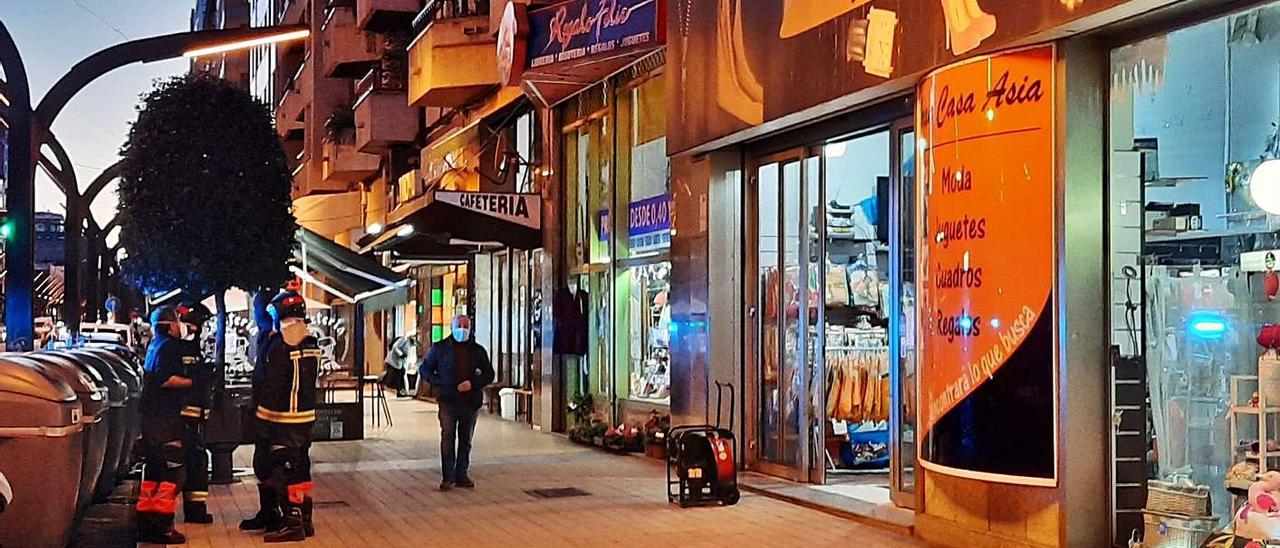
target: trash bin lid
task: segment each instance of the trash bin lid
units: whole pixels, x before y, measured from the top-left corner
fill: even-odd
[[[71,351],[72,353],[90,355],[94,356],[114,369],[117,374],[127,385],[131,395],[136,396],[140,395],[142,387],[142,376],[140,370],[125,356],[104,348],[88,346]]]
[[[81,370],[87,373],[91,372],[101,378],[108,388],[108,397],[112,406],[122,406],[129,397],[130,388],[119,375],[114,367],[94,354],[72,351],[70,352],[56,352],[52,354],[65,356],[74,361],[80,366]]]
[[[77,396],[70,386],[55,375],[41,367],[37,368],[10,360],[10,355],[0,355],[0,392],[20,395],[52,402],[65,403],[77,401]]]
[[[99,384],[101,378],[97,381],[85,373],[72,361],[64,357],[47,354],[30,353],[11,357],[13,361],[26,364],[33,367],[46,367],[52,374],[56,375],[71,387],[81,404],[83,421],[91,423],[98,421],[98,416],[110,405],[105,384]]]

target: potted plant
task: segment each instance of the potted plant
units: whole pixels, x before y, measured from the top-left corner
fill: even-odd
[[[354,113],[350,106],[337,106],[326,120],[324,125],[328,139],[334,142],[345,142],[353,140],[355,127]]]
[[[666,447],[667,435],[671,426],[670,416],[659,414],[656,410],[651,413],[650,419],[644,426],[644,453],[648,457],[662,460],[666,460]]]

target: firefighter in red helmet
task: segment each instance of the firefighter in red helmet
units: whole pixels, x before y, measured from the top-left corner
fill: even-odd
[[[163,306],[153,312],[151,319],[155,335],[147,350],[143,391],[140,406],[142,418],[142,445],[144,460],[143,479],[136,508],[139,542],[162,544],[181,544],[186,542],[184,535],[174,529],[175,506],[185,480],[184,457],[184,427],[181,415],[193,384],[187,369],[198,362],[199,354],[183,343],[183,338],[195,327],[182,322],[174,306]]]
[[[196,302],[183,302],[175,308],[180,324],[190,326],[180,342],[184,347],[184,355],[192,355],[198,358],[195,363],[187,368],[188,376],[193,383],[181,413],[184,427],[184,461],[187,474],[183,497],[183,513],[185,523],[213,523],[213,516],[206,510],[209,484],[208,466],[209,458],[204,441],[204,428],[209,416],[214,380],[214,365],[202,357],[201,346],[202,327],[212,314],[203,304]]]
[[[274,298],[267,308],[277,326],[266,342],[263,356],[265,363],[258,393],[256,415],[270,445],[270,467],[266,482],[274,489],[282,517],[279,529],[266,535],[264,542],[281,542],[300,541],[314,534],[312,519],[310,443],[311,429],[315,419],[316,380],[322,355],[316,339],[310,335],[307,327],[305,299],[296,292],[286,291]]]

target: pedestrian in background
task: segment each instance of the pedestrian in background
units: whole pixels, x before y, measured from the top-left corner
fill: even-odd
[[[494,381],[495,373],[486,350],[472,339],[471,319],[464,315],[459,315],[453,319],[451,336],[432,345],[419,369],[423,377],[432,387],[438,399],[441,434],[441,491],[448,491],[454,487],[473,488],[475,484],[469,475],[470,455],[476,422],[483,398],[483,388]]]

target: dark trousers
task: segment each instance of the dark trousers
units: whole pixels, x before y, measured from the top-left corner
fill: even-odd
[[[209,458],[204,441],[204,420],[184,418],[184,467],[186,471],[186,479],[184,489],[184,501],[189,502],[205,502],[208,496],[209,480],[208,466]]]
[[[453,481],[468,476],[473,437],[479,409],[463,405],[440,403],[438,413],[441,429],[441,449],[442,479],[446,481]]]
[[[143,417],[141,423],[144,470],[136,509],[139,515],[138,525],[140,529],[166,530],[172,527],[177,498],[182,490],[185,481],[184,458],[184,424],[178,416],[170,417]]]
[[[272,487],[279,503],[301,506],[310,495],[312,488],[310,451],[312,423],[296,424],[284,424],[261,421],[259,425],[264,432],[265,441],[268,445],[269,469],[264,480],[260,474],[259,479]]]

